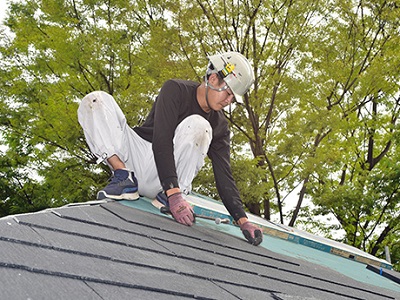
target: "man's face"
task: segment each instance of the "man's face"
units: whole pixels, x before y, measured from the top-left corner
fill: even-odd
[[[234,101],[234,95],[231,90],[226,84],[224,81],[220,81],[218,78],[216,74],[214,74],[210,76],[209,81],[210,83],[215,89],[210,89],[208,91],[208,103],[211,109],[215,111],[218,111],[224,108],[230,104]],[[222,91],[215,90],[216,89],[222,89],[220,90]]]

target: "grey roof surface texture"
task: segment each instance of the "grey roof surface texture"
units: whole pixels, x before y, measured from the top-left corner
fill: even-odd
[[[262,247],[254,247],[240,238],[199,225],[188,227],[179,224],[169,218],[126,206],[116,202],[107,202],[95,205],[65,207],[36,213],[12,216],[0,219],[0,299],[188,299],[273,299],[277,300],[324,299],[400,299],[398,292],[359,282],[325,267],[302,260],[278,254]]]

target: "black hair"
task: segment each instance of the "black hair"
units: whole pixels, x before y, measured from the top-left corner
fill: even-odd
[[[216,70],[213,64],[212,65],[211,61],[208,67],[207,72],[205,76],[205,79],[209,80],[209,78],[212,74],[216,74],[218,78],[219,82],[219,84],[223,83],[224,82],[223,78],[220,73],[221,72],[209,72],[209,70],[214,71],[214,70],[216,71]]]

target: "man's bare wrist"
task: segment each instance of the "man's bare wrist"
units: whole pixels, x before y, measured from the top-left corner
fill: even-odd
[[[165,193],[167,197],[172,196],[170,195],[175,194],[181,192],[180,189],[181,188],[171,188],[173,189],[166,190]]]
[[[241,218],[237,221],[238,226],[239,225],[241,225],[249,220],[247,219],[249,218],[243,217]]]

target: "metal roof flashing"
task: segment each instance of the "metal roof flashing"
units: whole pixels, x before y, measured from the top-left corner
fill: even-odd
[[[248,213],[249,220],[261,227],[265,236],[263,243],[260,246],[275,252],[297,258],[303,259],[329,268],[359,281],[379,286],[384,286],[388,288],[394,287],[391,282],[377,280],[369,275],[372,275],[364,270],[368,265],[383,269],[392,270],[391,264],[384,260],[373,256],[354,247],[291,227],[271,222],[254,215]],[[214,222],[201,219],[197,221],[198,225],[210,227],[214,230],[221,231],[244,239],[239,227],[233,225],[233,219],[221,202],[215,200],[200,194],[193,193],[187,196],[187,200],[191,203],[195,213],[216,218],[228,218],[232,221],[230,225],[215,224]],[[160,214],[153,205],[149,205],[152,201],[142,196],[143,201],[139,202],[133,201],[122,201],[122,204],[135,207],[150,212]],[[397,287],[400,292],[400,285]]]

